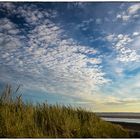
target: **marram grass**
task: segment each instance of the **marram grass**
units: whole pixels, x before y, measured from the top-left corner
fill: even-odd
[[[49,105],[46,103],[33,105],[28,103],[24,103],[22,100],[21,95],[15,97],[14,94],[18,91],[19,87],[17,89],[15,93],[12,92],[11,88],[8,84],[4,91],[1,95],[0,100],[0,137],[3,138],[120,138],[129,137],[129,136],[128,132],[121,127],[122,126],[112,124],[108,122],[102,120],[93,113],[91,112],[86,111],[80,108],[75,109],[69,106]]]

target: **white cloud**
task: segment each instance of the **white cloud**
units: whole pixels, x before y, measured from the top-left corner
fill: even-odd
[[[35,8],[27,7],[19,7],[13,11],[19,16],[25,19],[26,24],[31,27],[28,32],[24,31],[27,36],[25,36],[16,24],[6,18],[0,20],[1,29],[3,31],[0,35],[0,67],[1,65],[0,74],[0,79],[3,81],[7,80],[10,84],[11,81],[16,83],[20,83],[24,85],[24,88],[38,90],[40,95],[42,91],[47,92],[53,94],[57,94],[67,96],[74,99],[79,100],[80,105],[83,103],[88,104],[95,105],[95,108],[104,108],[106,104],[118,105],[122,105],[127,104],[133,101],[138,102],[138,100],[135,100],[136,96],[132,94],[132,101],[126,97],[115,97],[119,94],[115,92],[119,92],[121,94],[125,93],[126,94],[132,91],[134,87],[139,88],[139,79],[137,79],[137,86],[136,84],[131,87],[131,86],[135,81],[128,85],[127,84],[123,87],[117,89],[114,93],[115,94],[109,97],[110,93],[106,94],[108,92],[101,92],[103,86],[111,83],[111,81],[106,78],[106,74],[102,66],[103,60],[108,56],[101,57],[99,52],[95,49],[88,46],[81,45],[80,42],[68,37],[67,31],[64,30],[60,24],[57,24],[58,21],[51,19],[58,15],[56,11],[49,11],[39,10]],[[140,58],[137,51],[131,44],[133,42],[134,36],[138,36],[138,32],[134,32],[133,35],[117,34],[110,34],[104,38],[113,44],[114,44],[112,48],[117,55],[115,59],[114,55],[108,60],[107,65],[109,70],[109,74],[114,72],[122,78],[125,71],[121,64],[125,64],[128,62],[139,62]],[[118,64],[113,71],[108,64],[110,60],[114,64]],[[121,18],[124,20],[128,20],[124,13],[123,15],[118,15],[117,18]],[[94,21],[90,19],[82,24],[85,26]],[[99,18],[96,23],[100,24],[102,22]],[[123,86],[124,81],[120,82]],[[125,89],[128,86],[131,88]]]
[[[6,64],[8,64],[10,59],[15,52],[15,50],[22,46],[20,39],[19,40],[18,35],[20,32],[14,24],[9,20],[5,18],[1,18],[0,21],[1,31],[2,31],[0,35],[0,50],[2,55],[1,55],[4,59],[6,56]]]
[[[102,23],[102,19],[101,18],[97,18],[96,20],[96,24],[101,24]]]
[[[133,32],[133,36],[138,36],[139,34],[139,32]]]
[[[120,18],[118,19],[122,18],[122,15],[121,14],[117,14],[116,18]]]
[[[123,11],[123,12],[116,15],[116,19],[120,19],[125,22],[130,21],[128,20],[132,17],[131,16],[127,14],[127,13]]]
[[[67,3],[67,8],[70,9],[76,8],[85,9],[87,4],[88,3],[83,2],[85,3],[81,2],[74,2],[72,3]]]
[[[87,20],[83,20],[80,24],[76,25],[75,26],[76,29],[80,29],[84,31],[88,30],[89,26],[93,23],[94,19],[91,18]]]
[[[118,39],[123,39],[123,36],[124,35],[120,34],[116,37],[118,37]]]
[[[137,98],[126,98],[128,97],[124,98],[120,98],[112,96],[107,96],[109,97],[105,97],[107,98],[105,99],[103,104],[107,104],[118,105],[123,105],[123,106],[127,105],[131,104],[130,105],[134,104],[135,106],[135,104],[140,102],[140,100]]]
[[[131,42],[134,42],[135,38],[132,37],[140,35],[139,34],[138,32],[134,32],[134,33],[130,35],[118,34],[119,35],[115,34],[111,34],[105,37],[112,45],[113,49],[115,49],[115,50],[117,54],[117,58],[115,58],[119,61],[124,62],[122,63],[134,61],[137,62],[140,60],[140,56],[135,48],[134,43]],[[133,47],[132,45],[133,43]]]
[[[83,81],[87,79],[88,80],[92,80],[93,76],[96,77],[95,71],[96,72],[98,73],[101,70],[95,69],[87,68],[87,62],[92,62],[92,64],[97,64],[102,63],[97,59],[96,61],[96,58],[89,58],[85,55],[88,54],[94,54],[97,52],[93,49],[87,47],[89,46],[82,46],[77,44],[74,40],[70,39],[61,40],[60,36],[62,36],[58,33],[61,31],[54,31],[56,30],[50,32],[56,36],[57,36],[56,38],[52,38],[51,37],[52,41],[50,41],[50,46],[53,41],[57,40],[57,47],[51,48],[46,47],[47,51],[47,52],[45,55],[41,54],[41,58],[39,55],[39,58],[35,54],[35,60],[37,59],[42,59],[42,65],[46,66],[46,68],[51,69],[56,69],[57,71],[58,72],[54,75],[63,75],[65,78],[66,74],[68,77],[69,73],[71,75],[70,78],[73,77],[78,78],[78,77],[82,80],[83,78]],[[40,31],[36,33],[33,32],[33,37],[35,33],[39,37],[40,35],[40,33],[45,32],[45,30]],[[45,34],[45,39],[46,41],[49,40],[49,35],[48,38]],[[35,49],[35,53],[37,51],[38,53],[38,49]],[[37,48],[40,46],[36,45]],[[45,48],[45,44],[47,44],[46,42],[44,45]],[[51,28],[47,30],[51,30]],[[91,78],[91,79],[88,78],[92,77]],[[79,79],[76,80],[79,81]],[[53,35],[51,36],[54,37]],[[34,52],[33,53],[34,55]],[[77,75],[78,74],[80,75]],[[98,79],[98,76],[97,77]]]
[[[117,36],[118,40],[117,41],[114,46],[114,47],[118,53],[117,60],[122,61],[120,62],[124,62],[139,61],[140,60],[140,56],[137,54],[136,50],[132,49],[129,47],[128,48],[129,44],[134,40],[127,35],[120,34],[118,35]]]
[[[127,9],[129,14],[132,14],[130,15],[137,13],[138,11],[139,9],[140,11],[140,4],[138,3],[139,4],[135,4],[131,6]]]
[[[140,85],[139,82],[140,74],[139,73],[135,76],[131,77],[124,80],[123,79],[123,83],[119,83],[118,88],[118,90],[116,90],[117,94],[121,96],[122,96],[126,97],[124,99],[127,97],[128,98],[129,97],[131,99],[135,98],[139,99],[140,95],[139,94]],[[136,94],[131,94],[134,93]]]
[[[6,18],[2,18],[0,21],[1,29],[2,31],[0,32],[5,32],[5,34],[10,35],[15,35],[19,33],[20,32],[17,28],[10,20]]]
[[[137,14],[132,16],[134,17],[133,18],[137,19],[138,17],[139,19],[139,15]]]
[[[140,56],[137,54],[135,50],[124,50],[124,52],[123,52],[118,56],[117,60],[118,60],[122,62],[126,62],[135,61],[139,61],[140,60]]]
[[[131,21],[131,19],[136,18],[138,18],[139,17],[138,12],[140,9],[140,4],[138,3],[139,4],[134,4],[130,6],[125,10],[118,14],[116,16],[117,19],[120,19],[125,22]]]
[[[131,16],[126,15],[122,15],[122,20],[124,21],[128,21],[130,17]]]
[[[112,42],[114,39],[115,35],[113,34],[111,34],[105,37],[109,42]]]
[[[94,88],[95,91],[100,86],[109,82],[109,80],[105,78],[105,74],[99,65],[103,62],[100,57],[95,57],[91,58],[87,55],[93,54],[97,54],[97,50],[93,49],[88,46],[80,45],[78,42],[71,38],[66,37],[67,32],[55,23],[50,20],[53,14],[46,12],[28,8],[26,7],[23,8],[19,7],[16,12],[18,14],[22,17],[24,17],[29,26],[33,25],[33,29],[28,31],[27,38],[24,36],[26,40],[26,47],[20,39],[19,30],[17,26],[13,23],[9,21],[2,29],[6,31],[2,35],[1,42],[3,46],[7,49],[6,52],[2,49],[2,54],[0,57],[5,64],[6,65],[15,71],[16,75],[14,74],[11,75],[5,71],[4,73],[7,74],[7,78],[13,81],[14,77],[17,77],[25,86],[30,88],[33,87],[33,89],[37,88],[51,93],[66,94],[67,96],[71,96],[78,97],[83,99],[87,98],[88,99],[92,97],[94,101],[92,94]],[[4,19],[0,21],[4,23]],[[40,20],[41,17],[45,20]],[[54,12],[55,17],[57,13]],[[37,87],[33,85],[38,85]]]
[[[123,69],[123,68],[116,67],[115,70],[116,73],[121,76],[122,75],[124,70]]]
[[[14,9],[15,7],[16,6],[12,3],[7,2],[3,3],[0,3],[0,7],[10,11]]]

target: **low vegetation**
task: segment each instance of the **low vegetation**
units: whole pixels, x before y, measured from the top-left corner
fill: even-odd
[[[21,95],[17,96],[16,94],[19,88],[19,86],[17,89],[14,94],[12,91],[11,86],[7,85],[4,91],[1,95],[0,100],[0,137],[15,138],[120,138],[129,137],[128,132],[121,127],[122,126],[112,124],[108,122],[106,122],[102,120],[93,113],[91,112],[86,111],[80,108],[75,109],[69,106],[49,105],[47,103],[39,104],[34,105],[30,103],[25,103],[22,101],[22,97]]]

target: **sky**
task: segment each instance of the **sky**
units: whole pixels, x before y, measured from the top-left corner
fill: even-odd
[[[7,83],[12,85],[14,89],[19,85],[21,85],[20,91],[25,101],[29,100],[35,102],[43,102],[47,101],[50,104],[55,104],[70,105],[76,107],[82,107],[91,111],[98,112],[140,112],[140,45],[140,3],[124,2],[63,2],[36,2],[38,3],[32,2],[0,2],[0,83],[1,91]]]

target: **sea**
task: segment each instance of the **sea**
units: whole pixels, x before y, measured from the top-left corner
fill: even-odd
[[[106,113],[100,112],[102,113],[97,113],[95,114],[103,119],[103,120],[113,122],[122,122],[131,123],[135,123],[140,124],[140,113],[121,113],[123,112],[119,113],[121,112],[117,113],[119,112],[115,113],[114,112],[112,113]]]
[[[132,123],[136,123],[140,124],[140,119],[126,118],[111,118],[107,117],[109,118],[105,117],[101,117],[103,120],[113,122],[121,122]]]

